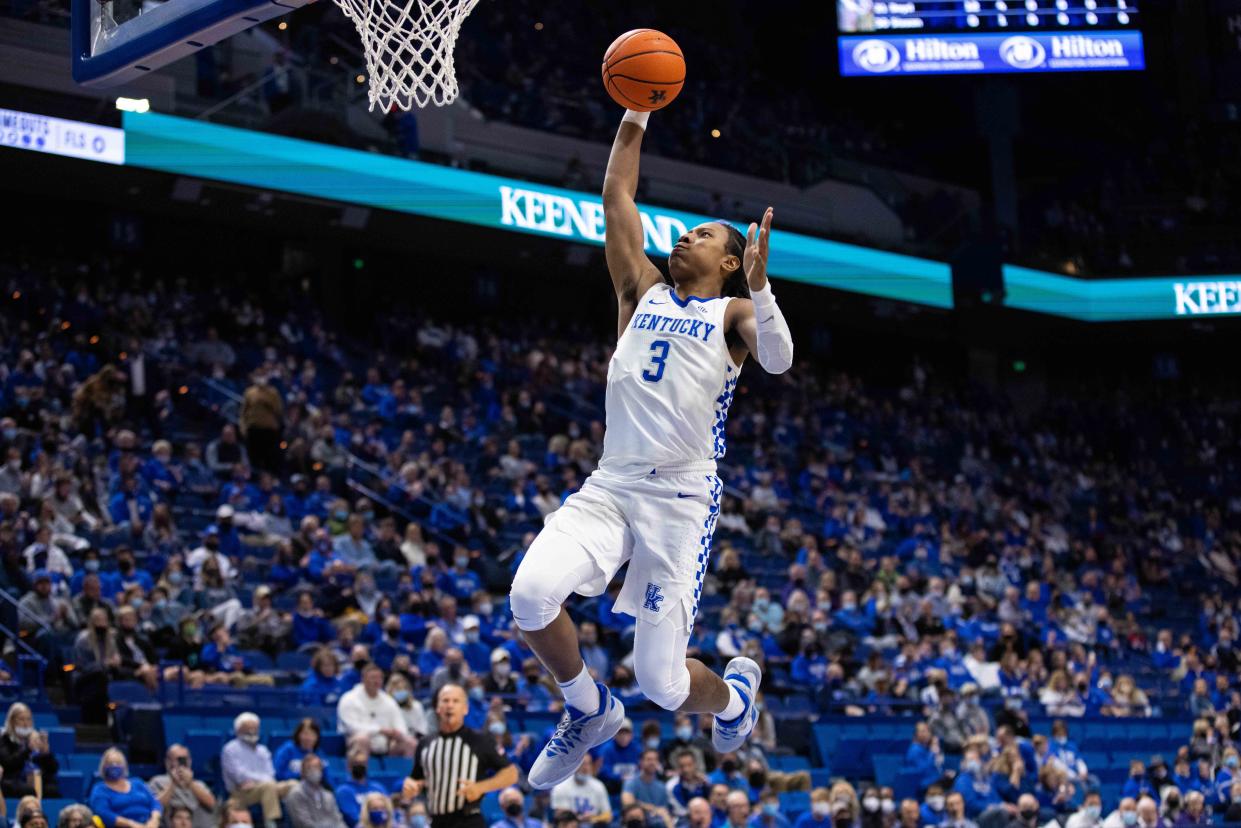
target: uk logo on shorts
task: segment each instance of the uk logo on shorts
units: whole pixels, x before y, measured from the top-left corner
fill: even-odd
[[[643,609],[654,612],[659,612],[661,603],[665,597],[662,593],[662,588],[654,583],[647,583],[645,599]]]

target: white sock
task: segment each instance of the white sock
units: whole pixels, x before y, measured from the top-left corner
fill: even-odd
[[[601,703],[601,698],[596,684],[589,674],[584,664],[581,672],[574,678],[567,682],[559,682],[566,703],[585,714],[590,715],[598,711]]]
[[[726,707],[720,713],[716,714],[717,718],[727,722],[734,720],[741,716],[746,710],[746,701],[737,688],[732,682],[726,682],[729,689],[729,701]]]

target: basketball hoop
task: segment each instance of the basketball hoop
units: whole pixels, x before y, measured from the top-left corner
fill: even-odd
[[[346,16],[354,22],[362,41],[369,80],[370,111],[378,104],[384,112],[394,107],[407,111],[414,106],[425,107],[429,102],[441,107],[457,99],[458,90],[453,54],[461,24],[477,4],[477,0],[334,0]]]

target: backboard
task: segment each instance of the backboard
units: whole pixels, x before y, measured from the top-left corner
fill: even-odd
[[[123,84],[260,23],[309,4],[312,0],[167,0],[72,0],[72,26],[71,30],[72,72],[75,81],[83,86],[105,88]]]

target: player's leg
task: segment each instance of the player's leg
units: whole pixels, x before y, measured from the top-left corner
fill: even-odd
[[[590,677],[581,658],[576,629],[563,606],[571,593],[599,596],[629,556],[632,545],[625,521],[608,493],[589,483],[553,514],[524,557],[512,584],[510,599],[514,621],[538,657],[557,679],[566,700],[566,714],[529,772],[528,779],[534,788],[549,789],[573,775],[590,749],[611,739],[624,719],[624,706],[611,696],[607,688]]]

